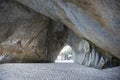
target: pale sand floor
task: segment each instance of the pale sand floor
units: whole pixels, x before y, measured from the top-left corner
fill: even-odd
[[[0,80],[120,80],[120,67],[111,68],[102,70],[99,70],[92,68],[85,67],[77,64],[71,63],[51,63],[47,64],[35,63],[37,64],[31,63],[33,64],[0,64]]]

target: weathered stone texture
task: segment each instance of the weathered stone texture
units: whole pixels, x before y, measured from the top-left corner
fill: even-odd
[[[120,35],[119,37],[120,31],[120,17],[119,15],[120,11],[119,6],[120,1],[118,0],[0,0],[0,63],[9,62],[54,62],[54,61],[62,48],[66,44],[70,45],[75,53],[75,63],[78,63],[87,66],[98,68],[102,68],[111,67],[115,66],[120,65]]]
[[[120,65],[120,60],[108,53],[95,46],[95,45],[88,41],[84,39],[80,38],[76,35],[72,32],[74,31],[68,30],[68,36],[67,41],[66,43],[71,46],[73,51],[74,51],[75,55],[74,53],[74,61],[75,63],[91,67],[98,68],[98,69],[107,68],[118,66]]]
[[[120,58],[120,38],[119,33],[120,35],[120,30],[119,26],[120,18],[119,14],[120,12],[120,8],[119,10],[120,4],[119,6],[120,1],[118,0],[104,0],[106,1],[100,0],[89,0],[91,1],[85,0],[35,0],[37,1],[31,0],[16,0],[23,4],[35,10],[36,11],[49,17],[56,20],[59,20],[68,27],[74,31],[79,37],[81,36],[85,38],[93,43],[102,49],[119,58]],[[44,5],[45,4],[47,5]]]
[[[9,1],[2,3],[2,8],[0,12],[1,13],[0,16],[1,17],[0,24],[0,56],[1,54],[0,61],[1,63],[6,62],[53,62],[56,58],[59,53],[59,52],[64,44],[66,36],[65,36],[67,32],[63,25],[63,24],[56,22],[34,11],[29,8],[26,7],[21,5],[16,2],[12,1]]]

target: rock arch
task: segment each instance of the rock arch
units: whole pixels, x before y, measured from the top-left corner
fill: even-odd
[[[120,65],[120,43],[119,30],[120,32],[119,23],[119,17],[118,15],[120,10],[118,9],[119,5],[118,5],[117,1],[110,0],[108,4],[105,0],[103,5],[102,0],[96,0],[93,4],[93,1],[76,0],[76,1],[69,0],[63,1],[65,0],[35,0],[37,1],[31,0],[1,0],[0,3],[0,37],[0,63],[13,62],[54,62],[54,61],[62,48],[65,44],[69,44],[75,52],[76,56],[75,62],[84,65],[101,69],[102,68],[112,67],[115,66]],[[113,2],[114,3],[116,3],[110,6],[109,4]]]

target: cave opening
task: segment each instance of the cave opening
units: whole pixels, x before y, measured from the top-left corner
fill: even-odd
[[[72,49],[69,45],[65,45],[60,52],[55,61],[55,63],[73,63],[74,61],[74,53]]]

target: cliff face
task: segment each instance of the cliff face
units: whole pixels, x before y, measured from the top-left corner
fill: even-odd
[[[54,61],[62,48],[66,44],[70,45],[75,53],[75,62],[83,65],[98,68],[102,68],[111,67],[115,66],[120,65],[120,38],[119,33],[120,35],[120,29],[119,25],[120,19],[119,13],[120,11],[119,6],[120,8],[119,1],[108,0],[104,1],[100,0],[89,0],[91,1],[83,0],[15,0],[10,1],[8,0],[1,0],[0,3],[0,63],[11,62],[54,62]]]

